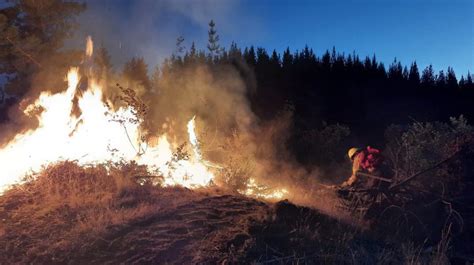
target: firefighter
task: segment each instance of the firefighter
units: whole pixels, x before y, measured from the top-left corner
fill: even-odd
[[[359,148],[353,147],[348,150],[348,156],[352,163],[352,174],[341,186],[342,188],[349,187],[356,185],[359,186],[363,186],[367,188],[372,188],[377,186],[381,183],[377,179],[369,178],[364,178],[362,181],[358,175],[357,177],[357,172],[363,172],[375,175],[380,175],[384,172],[382,164],[383,158],[379,150],[368,146],[365,148]]]

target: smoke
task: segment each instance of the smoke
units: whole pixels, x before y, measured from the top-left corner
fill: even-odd
[[[287,149],[285,144],[290,136],[292,121],[291,111],[283,111],[272,121],[262,122],[252,111],[248,97],[256,83],[250,69],[241,61],[234,65],[214,66],[197,62],[177,69],[169,69],[162,65],[162,73],[154,90],[148,91],[142,87],[126,82],[121,76],[113,75],[106,77],[108,100],[114,102],[119,91],[110,88],[110,84],[119,83],[132,88],[142,97],[149,109],[145,117],[148,140],[166,133],[174,143],[185,143],[187,138],[186,124],[195,115],[203,158],[221,167],[216,182],[238,192],[251,178],[270,190],[283,188],[288,190],[293,201],[314,206],[314,192],[319,190],[317,182],[319,173],[317,166],[311,169],[303,168]],[[128,7],[111,0],[98,2],[89,2],[89,9],[80,19],[81,29],[68,45],[73,46],[79,44],[83,50],[85,36],[90,34],[95,41],[96,46],[104,45],[110,52],[114,65],[118,66],[131,57],[138,56],[146,58],[149,65],[157,65],[174,51],[176,37],[182,35],[189,39],[195,39],[197,44],[205,41],[208,21],[212,18],[218,22],[219,34],[224,35],[237,30],[235,25],[227,17],[239,6],[236,1],[142,1],[128,3]],[[12,115],[19,125],[11,124],[1,133],[12,136],[20,128],[36,127],[35,121],[27,120],[21,113]],[[34,91],[54,90],[64,88],[64,84],[59,84],[46,88],[44,80],[59,73],[56,69],[49,69],[44,76],[36,77]],[[30,102],[31,98],[25,98],[24,106]]]
[[[181,143],[186,139],[186,124],[192,116],[196,116],[197,131],[204,159],[220,166],[215,181],[222,186],[235,191],[243,191],[251,179],[262,186],[262,192],[270,192],[283,189],[288,191],[288,198],[301,204],[322,207],[324,201],[320,200],[315,203],[315,194],[322,188],[318,183],[319,169],[315,166],[309,170],[298,163],[286,146],[292,130],[292,110],[283,110],[272,121],[261,121],[252,110],[248,97],[255,80],[248,80],[252,75],[242,73],[252,72],[243,62],[225,65],[213,65],[195,62],[171,69],[162,66],[162,74],[156,91],[145,93],[149,110],[146,119],[148,123],[148,131],[153,135],[167,134],[174,142]]]

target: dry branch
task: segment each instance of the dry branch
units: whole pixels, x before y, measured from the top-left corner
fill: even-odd
[[[392,183],[391,182],[393,181],[390,179],[382,177],[367,173],[361,172],[357,172],[356,175],[363,176],[379,180],[386,182]]]
[[[397,183],[392,184],[389,188],[389,190],[392,190],[401,186],[411,181],[417,177],[438,167],[443,164],[447,162],[456,156],[460,151],[459,150],[455,152],[452,155],[441,161],[437,163],[430,167],[416,173],[404,179]]]

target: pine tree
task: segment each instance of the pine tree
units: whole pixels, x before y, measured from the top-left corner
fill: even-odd
[[[465,87],[468,89],[474,89],[473,79],[472,76],[469,71],[468,71],[466,79]]]
[[[197,54],[196,51],[195,42],[192,42],[191,49],[190,47],[190,51],[189,53],[191,58],[195,58],[196,54]]]
[[[186,49],[183,43],[184,43],[184,37],[180,36],[179,36],[176,41],[176,52],[177,56],[179,56],[184,53],[185,49]]]
[[[96,74],[100,77],[105,76],[103,75],[108,76],[112,71],[112,67],[111,58],[106,48],[102,45],[101,45],[97,51],[95,53],[94,58],[94,62],[96,69]]]
[[[459,87],[462,89],[466,88],[465,87],[465,84],[466,82],[464,78],[464,76],[461,76],[459,83]]]
[[[252,66],[255,66],[257,64],[255,51],[253,46],[249,47],[251,48],[246,48],[244,51],[244,58],[247,63]]]
[[[322,57],[322,65],[324,70],[328,72],[330,71],[331,65],[331,58],[330,54],[328,50],[326,50]],[[352,64],[352,59],[351,61],[351,66]]]
[[[7,93],[21,96],[30,88],[33,81],[33,77],[45,87],[60,87],[63,83],[63,78],[71,62],[80,60],[79,54],[71,51],[62,50],[65,39],[69,36],[74,28],[76,16],[85,10],[85,4],[75,2],[59,0],[54,1],[48,0],[17,0],[9,2],[12,4],[2,8],[0,15],[0,45],[1,49],[0,56],[0,75],[4,74],[12,76],[8,81],[5,88]],[[50,72],[55,72],[58,78],[51,78]]]
[[[372,69],[372,63],[370,57],[366,56],[366,57],[364,61],[364,68],[367,70],[365,71],[370,71],[368,70]]]
[[[270,58],[268,54],[264,48],[259,47],[258,49],[257,47],[257,54],[256,52],[257,58],[257,65],[261,65],[268,66],[270,61]]]
[[[229,49],[229,56],[231,60],[240,60],[242,56],[240,49],[238,48],[236,43],[233,40],[232,42]]]
[[[473,80],[472,76],[468,70],[466,77],[462,76],[459,82],[459,88],[463,91],[468,91],[472,93],[473,91],[474,93],[474,87]]]
[[[293,56],[290,51],[288,46],[284,53],[283,52],[282,64],[283,68],[287,68],[291,66],[293,63]]]
[[[337,58],[335,46],[333,46],[331,56],[331,63],[334,64]]]
[[[151,90],[151,83],[148,77],[148,67],[146,63],[145,62],[143,57],[138,57],[140,58],[133,58],[124,65],[123,74],[124,77],[133,83],[137,83],[147,90]]]
[[[183,58],[184,65],[194,64],[197,60],[197,52],[194,41],[192,43],[189,51],[186,51],[185,55],[184,56],[184,60]]]
[[[411,85],[416,86],[418,86],[420,83],[420,76],[416,61],[411,64],[409,74],[408,79]]]
[[[276,66],[280,67],[281,62],[280,61],[280,57],[276,51],[277,50],[273,50],[272,55],[270,59],[270,64],[271,62],[272,66]]]
[[[435,83],[435,78],[433,68],[431,64],[423,70],[421,78],[421,84],[426,88],[430,88],[434,87]]]
[[[393,81],[398,82],[402,80],[403,80],[403,71],[402,67],[401,62],[397,61],[396,57],[393,62],[389,67],[388,77]]]
[[[377,73],[379,77],[379,78],[383,79],[387,77],[387,73],[384,65],[381,61],[378,65],[377,69]]]
[[[372,64],[371,62],[372,66],[372,71],[374,71],[374,73],[377,69],[378,64],[376,58],[375,53],[372,58]]]
[[[436,79],[436,85],[438,88],[439,89],[444,89],[446,86],[446,77],[443,70],[441,70],[437,76]]]
[[[212,19],[209,23],[208,40],[207,48],[208,48],[211,58],[214,58],[220,54],[221,50],[221,48],[219,44],[219,39],[220,39],[215,28],[215,24],[213,20]]]
[[[403,69],[403,75],[402,73],[403,79],[404,80],[408,80],[409,78],[409,74],[408,69],[405,65]]]
[[[453,90],[453,89],[457,89],[459,87],[457,79],[454,71],[453,68],[449,67],[448,67],[446,80],[448,89]]]

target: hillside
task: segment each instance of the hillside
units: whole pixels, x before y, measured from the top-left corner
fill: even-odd
[[[5,192],[0,198],[0,214],[1,218],[0,243],[4,247],[0,248],[1,264],[220,264],[296,264],[300,263],[317,264],[375,264],[379,263],[406,264],[422,264],[446,261],[445,251],[440,244],[421,248],[407,242],[387,240],[388,231],[356,225],[356,218],[349,224],[314,209],[295,205],[287,201],[273,203],[256,200],[216,188],[192,190],[174,187],[159,187],[146,184],[137,184],[133,177],[140,171],[139,166],[126,164],[118,165],[81,167],[71,162],[65,162],[45,169],[43,173]]]
[[[193,263],[250,262],[250,261],[280,259],[292,254],[297,258],[304,253],[310,254],[316,251],[311,245],[304,246],[305,241],[316,242],[320,227],[313,225],[330,219],[309,208],[299,208],[286,202],[272,204],[234,194],[228,194],[215,188],[192,190],[181,188],[165,188],[133,184],[128,177],[138,170],[124,166],[113,169],[106,175],[103,167],[82,168],[73,163],[67,162],[48,168],[35,179],[9,190],[0,199],[0,212],[2,223],[0,242],[5,247],[0,250],[3,264],[25,263],[56,264],[70,263],[75,264],[116,264],[122,262],[128,264],[145,264],[168,263],[176,264]],[[327,225],[334,225],[331,220]]]

